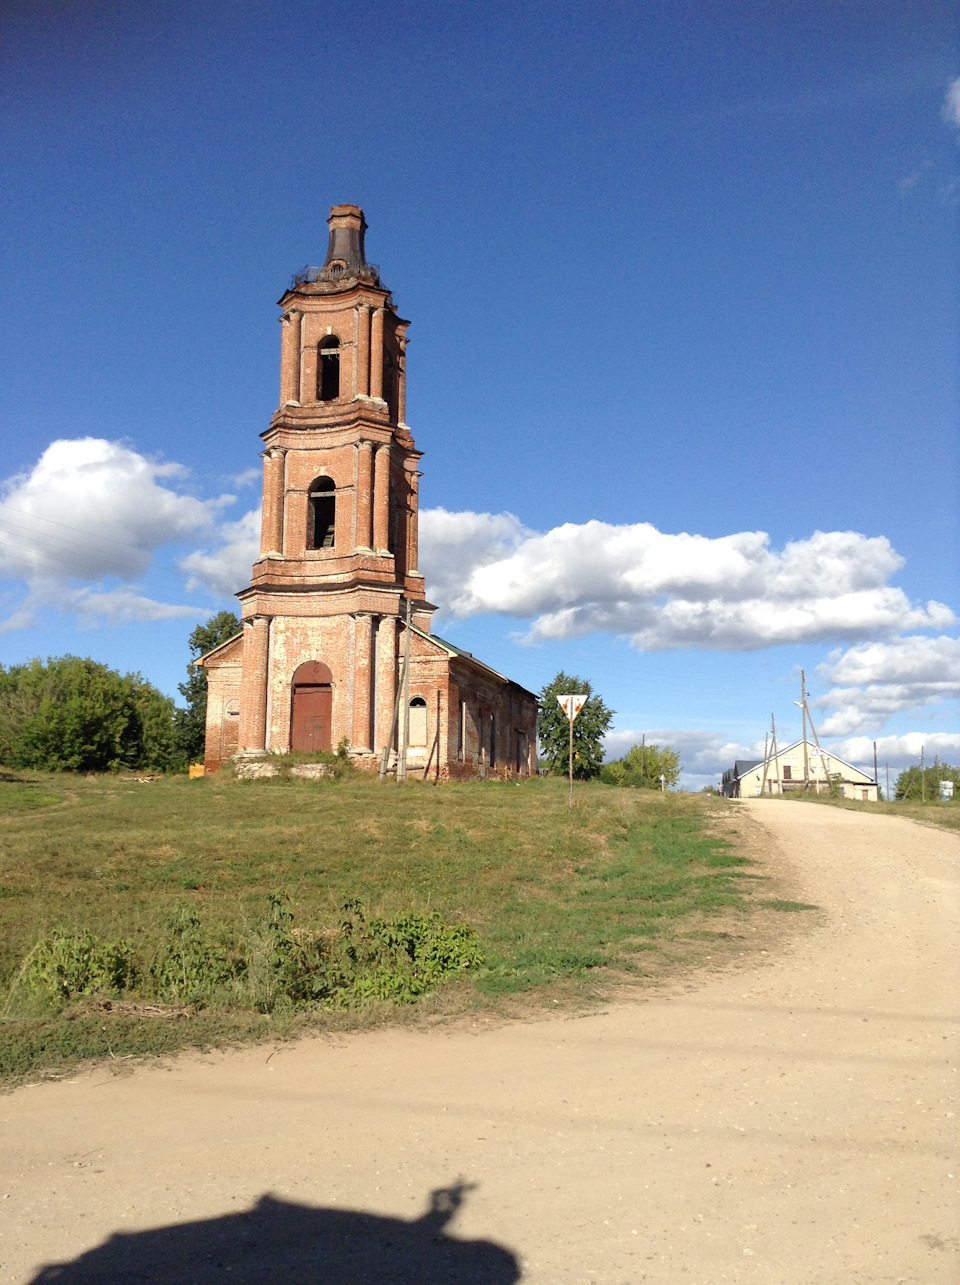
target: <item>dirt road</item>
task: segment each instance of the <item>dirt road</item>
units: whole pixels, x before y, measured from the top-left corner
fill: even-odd
[[[772,1285],[957,1285],[958,1241],[956,947],[960,938],[960,837],[900,820],[796,803],[754,801],[740,805],[778,838],[806,899],[822,907],[816,928],[778,952],[674,994],[617,1005],[600,1014],[483,1029],[398,1029],[178,1061],[118,1079],[103,1071],[67,1082],[23,1089],[0,1100],[0,1281],[100,1281],[309,1283],[582,1284],[763,1282]]]

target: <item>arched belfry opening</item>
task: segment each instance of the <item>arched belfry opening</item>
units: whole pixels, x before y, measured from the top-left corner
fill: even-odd
[[[332,717],[332,674],[327,665],[318,661],[309,661],[301,664],[294,673],[291,688],[291,732],[290,749],[296,752],[330,751],[332,747],[331,725]]]
[[[322,475],[314,481],[309,490],[309,504],[307,530],[307,548],[315,550],[332,550],[335,545],[336,485],[332,478]]]
[[[317,375],[317,401],[330,402],[338,400],[340,395],[340,339],[334,335],[328,335],[321,340],[318,346]]]

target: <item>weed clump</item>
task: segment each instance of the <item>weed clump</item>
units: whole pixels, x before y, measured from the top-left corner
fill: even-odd
[[[335,928],[317,930],[294,928],[294,916],[285,893],[270,895],[267,908],[254,931],[245,937],[206,931],[194,905],[179,905],[164,922],[162,937],[149,948],[135,949],[128,940],[104,941],[90,933],[56,930],[39,941],[24,961],[15,985],[55,1009],[82,998],[134,998],[204,1008],[240,1008],[264,1013],[313,1007],[345,1007],[373,999],[409,1003],[437,985],[485,961],[475,931],[466,925],[447,925],[438,914],[406,913],[390,919],[367,916],[360,900],[345,902]]]
[[[70,934],[58,930],[39,942],[24,963],[21,973],[29,987],[45,991],[56,1000],[63,1001],[96,994],[117,994],[136,984],[137,972],[131,943],[124,939],[104,941],[90,932]]]

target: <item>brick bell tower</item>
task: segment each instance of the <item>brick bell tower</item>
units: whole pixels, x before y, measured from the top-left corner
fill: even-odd
[[[264,434],[261,550],[248,587],[240,593],[243,624],[237,745],[241,753],[330,749],[345,737],[356,757],[370,756],[389,741],[398,669],[398,630],[404,596],[412,600],[414,625],[428,634],[433,607],[424,600],[424,581],[417,568],[418,452],[404,419],[406,328],[377,270],[365,257],[365,220],[361,208],[347,204],[331,209],[327,255],[322,267],[299,272],[280,301],[282,326],[280,404]]]

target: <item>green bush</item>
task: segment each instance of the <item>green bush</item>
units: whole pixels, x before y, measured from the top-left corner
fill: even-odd
[[[656,789],[661,789],[660,775],[665,776],[667,786],[676,786],[682,768],[677,753],[667,746],[661,747],[655,744],[633,746],[623,758],[604,764],[600,774],[601,780],[614,786]]]
[[[475,931],[464,925],[446,925],[438,915],[403,914],[392,919],[368,918],[360,901],[345,902],[336,929],[316,932],[297,930],[286,895],[273,893],[261,922],[246,939],[206,933],[195,906],[181,904],[163,923],[163,933],[147,960],[145,947],[139,959],[128,941],[106,942],[87,932],[68,934],[59,930],[38,942],[19,973],[28,990],[43,992],[49,1000],[63,1004],[86,996],[143,998],[199,1007],[245,1007],[263,1012],[321,1004],[345,1005],[375,998],[407,1003],[454,975],[485,962]]]
[[[96,661],[67,655],[42,662],[38,659],[6,669],[0,665],[0,761],[12,767],[59,771],[109,771],[124,768],[143,768],[159,771],[181,770],[186,762],[177,745],[173,702],[136,673],[123,675]]]
[[[894,796],[897,801],[910,800],[919,801],[924,798],[928,802],[937,802],[940,797],[940,780],[951,780],[954,784],[954,799],[960,801],[960,769],[945,763],[925,767],[922,774],[919,765],[913,765],[900,773],[895,784]]]
[[[192,906],[178,906],[165,922],[166,934],[161,941],[149,967],[148,974],[157,998],[182,1004],[204,1005],[227,983],[244,974],[246,965],[242,952],[230,949],[230,944],[214,942],[204,933],[197,910]]]
[[[25,964],[22,974],[28,987],[45,991],[53,998],[64,1001],[91,994],[116,995],[136,985],[137,975],[131,944],[123,938],[115,942],[103,941],[93,934],[84,932],[71,934],[58,930],[39,942]]]

